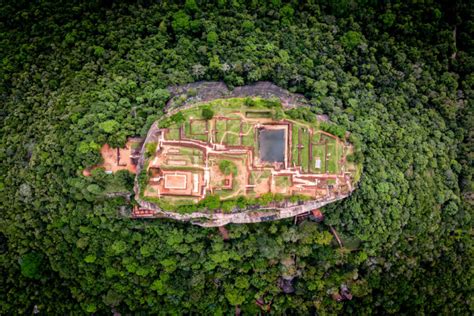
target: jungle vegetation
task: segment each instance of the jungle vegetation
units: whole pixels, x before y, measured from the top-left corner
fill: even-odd
[[[472,175],[473,129],[473,1],[302,1],[264,0],[202,1],[19,1],[3,1],[0,8],[0,211],[0,314],[31,314],[35,309],[44,314],[138,313],[163,314],[229,314],[237,312],[254,315],[262,311],[256,299],[271,307],[272,314],[428,314],[467,315],[473,313]],[[130,205],[124,198],[104,195],[115,187],[131,187],[133,178],[122,172],[108,176],[98,171],[89,178],[82,175],[83,168],[100,163],[100,145],[123,146],[128,136],[144,135],[152,123],[163,115],[163,108],[170,95],[166,87],[202,80],[222,80],[233,87],[265,79],[309,98],[312,113],[325,114],[342,129],[351,131],[350,141],[361,149],[357,161],[363,161],[363,173],[357,189],[349,198],[323,208],[326,220],[322,225],[306,220],[296,226],[292,220],[226,227],[229,239],[224,241],[217,229],[208,229],[168,220],[142,221],[129,219],[121,213]],[[353,295],[352,301],[338,302],[331,297],[345,284]],[[281,278],[292,279],[293,293],[283,293]],[[339,233],[344,246],[336,244],[328,225]]]

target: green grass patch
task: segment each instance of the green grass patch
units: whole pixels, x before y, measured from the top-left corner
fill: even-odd
[[[225,142],[225,139],[222,138],[224,137],[226,130],[226,120],[217,120],[215,121],[216,137],[216,142],[218,143]]]
[[[231,197],[232,197],[239,188],[239,183],[234,177],[232,185],[232,189],[228,190],[217,190],[216,189],[215,194],[220,197],[221,200],[227,199]]]
[[[267,181],[271,174],[271,172],[267,170],[263,170],[265,171],[252,171],[250,172],[249,183],[252,184],[258,184],[264,182],[262,181]]]
[[[207,123],[206,121],[198,120],[193,120],[190,124],[192,134],[207,134]]]
[[[165,139],[168,140],[178,140],[180,139],[179,134],[179,128],[169,128],[166,134],[165,135]]]
[[[310,171],[316,173],[324,173],[326,172],[325,167],[325,146],[324,144],[320,145],[314,145],[314,143],[312,147],[313,153],[313,159],[311,163],[311,167]],[[318,170],[315,166],[316,160],[319,158],[321,160],[321,164],[319,169]]]
[[[241,122],[240,120],[236,120],[232,119],[233,120],[228,120],[227,125],[227,131],[239,134],[240,132],[240,128]]]
[[[189,156],[193,155],[195,150],[193,148],[183,147],[179,147],[179,154],[182,155]]]
[[[171,154],[168,156],[169,160],[183,160],[187,162],[187,164],[192,164],[203,165],[204,160],[202,151],[199,150],[194,148],[183,147],[179,147],[179,154]]]
[[[138,142],[131,142],[131,146],[130,144],[131,149],[139,149],[137,148],[141,147],[142,143]]]
[[[255,145],[255,129],[253,125],[245,122],[243,122],[242,125],[242,130],[244,134],[247,133],[249,134],[242,136],[242,145],[246,146],[250,146],[254,147]]]
[[[229,175],[231,174],[235,176],[237,173],[237,167],[234,162],[233,162],[229,160],[220,160],[219,165],[219,170],[225,175]]]
[[[275,179],[275,183],[277,187],[282,187],[286,188],[290,186],[291,184],[291,177],[289,176],[276,176]]]
[[[312,136],[312,142],[315,143],[319,143],[321,139],[321,133],[317,132],[318,131],[315,131]]]
[[[273,112],[271,111],[246,111],[245,114],[246,117],[249,118],[271,118],[273,114]]]
[[[191,123],[188,119],[184,124],[184,133],[186,137],[186,138],[204,141],[208,141],[208,136],[207,134],[203,135],[192,135],[191,132],[195,133],[195,131],[191,129]],[[205,122],[199,122],[201,123],[205,126]],[[199,121],[195,121],[194,123],[193,121],[193,127],[195,122],[196,123]],[[201,125],[198,122],[198,124],[197,126]],[[204,128],[205,131],[205,127]]]
[[[328,136],[324,134],[321,134],[321,140],[325,141],[329,144],[332,143],[336,143],[336,139],[332,137]]]
[[[202,109],[206,106],[200,106],[198,107],[194,107],[186,110],[182,112],[185,118],[188,122],[192,119],[203,119],[202,114]]]
[[[198,208],[196,199],[191,198],[163,196],[159,198],[153,197],[143,197],[143,200],[156,204],[157,206],[166,211],[174,211],[180,213],[191,213],[197,211]]]
[[[225,137],[225,142],[227,145],[234,146],[239,146],[240,144],[240,120],[228,120],[227,123],[227,133]]]
[[[327,162],[328,168],[328,172],[331,173],[338,173],[338,159],[337,148],[337,144],[333,143],[329,143],[327,146],[327,157],[328,161]]]
[[[237,135],[231,134],[227,134],[226,139],[226,144],[229,146],[240,146],[240,137]]]
[[[203,171],[201,170],[203,169],[192,166],[178,166],[160,165],[161,169],[167,171]]]
[[[301,156],[301,166],[304,171],[308,171],[309,169],[309,143],[310,139],[309,130],[306,128],[301,128],[300,131],[301,135],[300,140],[301,138],[301,143],[303,147],[300,152]]]
[[[190,121],[186,121],[184,124],[184,133],[187,138],[191,138],[191,132]]]
[[[298,139],[299,129],[297,125],[296,124],[292,124],[292,165],[298,165]]]

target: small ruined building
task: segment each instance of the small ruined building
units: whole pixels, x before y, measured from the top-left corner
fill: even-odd
[[[87,168],[83,171],[83,175],[90,176],[90,172],[94,169],[99,168],[103,168],[106,173],[112,173],[121,170],[127,170],[132,173],[136,174],[136,169],[141,152],[142,146],[144,139],[142,138],[128,138],[127,142],[123,148],[111,148],[108,144],[104,144],[101,148],[101,153],[103,160],[102,164]]]

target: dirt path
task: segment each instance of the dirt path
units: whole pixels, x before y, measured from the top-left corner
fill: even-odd
[[[218,143],[221,145],[222,145],[225,138],[228,133],[232,135],[241,136],[247,136],[254,127],[255,126],[251,126],[247,132],[245,133],[237,133],[230,131],[226,131],[223,135],[220,142]]]

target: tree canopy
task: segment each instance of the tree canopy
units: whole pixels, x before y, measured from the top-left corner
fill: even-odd
[[[473,68],[473,2],[460,0],[421,2],[391,1],[198,1],[123,2],[107,1],[19,1],[3,2],[0,9],[0,102],[0,169],[0,270],[0,314],[29,314],[36,310],[44,314],[96,313],[205,314],[258,314],[268,306],[273,314],[471,314],[473,250],[472,238]],[[224,80],[231,88],[265,79],[311,100],[309,109],[293,115],[325,114],[344,131],[351,131],[350,140],[359,150],[353,157],[364,163],[361,180],[351,197],[323,208],[325,223],[283,221],[226,227],[229,238],[224,241],[219,231],[163,219],[151,221],[131,220],[127,215],[134,203],[106,193],[131,191],[131,176],[120,173],[109,175],[98,169],[85,178],[83,168],[101,163],[100,147],[106,143],[113,147],[123,146],[128,136],[144,136],[152,123],[163,115],[170,87],[200,80]],[[352,294],[352,301],[337,302],[334,298],[347,287]],[[335,242],[330,229],[337,231],[342,247]],[[213,208],[217,200],[211,196],[205,202]],[[288,283],[295,290],[292,294],[285,293]]]

